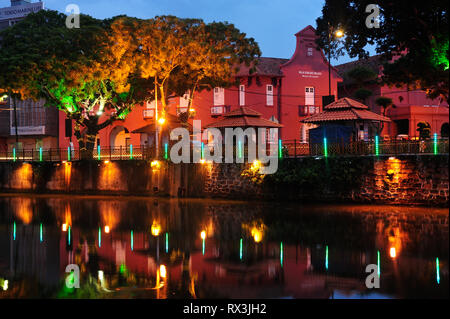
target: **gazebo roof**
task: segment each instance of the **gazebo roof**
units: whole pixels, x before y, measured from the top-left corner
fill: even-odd
[[[238,127],[257,127],[276,128],[280,128],[284,126],[278,123],[262,118],[261,119],[262,114],[250,108],[246,107],[241,107],[237,109],[223,115],[221,119],[205,126],[205,128],[215,128]]]
[[[300,121],[306,123],[318,124],[326,122],[343,121],[377,121],[390,122],[391,120],[386,117],[370,111],[368,106],[356,101],[349,98],[342,98],[324,107],[324,111],[320,113],[312,115]]]

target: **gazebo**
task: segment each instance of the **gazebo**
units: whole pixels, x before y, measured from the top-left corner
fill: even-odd
[[[323,112],[312,115],[299,122],[319,125],[319,127],[309,130],[310,143],[322,143],[324,136],[331,142],[337,143],[355,141],[367,141],[373,138],[374,135],[378,134],[382,122],[391,122],[389,118],[370,111],[368,106],[349,98],[342,98],[324,107]]]
[[[205,129],[210,128],[216,128],[220,130],[224,138],[225,136],[225,128],[241,128],[244,130],[248,128],[254,128],[256,134],[258,133],[258,128],[265,128],[270,130],[267,135],[267,143],[278,143],[278,135],[274,131],[269,129],[278,129],[284,126],[273,121],[262,118],[262,114],[250,108],[246,107],[240,107],[225,114],[218,120],[209,124],[204,127]],[[252,138],[254,142],[257,142],[257,135],[254,135],[253,134]]]

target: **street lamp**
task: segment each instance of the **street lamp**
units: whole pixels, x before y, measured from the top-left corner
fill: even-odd
[[[335,38],[340,38],[344,36],[344,32],[343,31],[339,29],[337,30],[333,33],[331,32],[331,28],[329,24],[328,25],[328,42],[329,46],[328,51],[328,66],[329,86],[329,96],[331,96],[331,44],[332,36],[334,35]]]

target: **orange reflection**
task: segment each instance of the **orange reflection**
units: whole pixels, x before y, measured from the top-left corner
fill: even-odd
[[[98,202],[102,225],[104,225],[104,231],[105,233],[109,233],[112,229],[115,229],[120,220],[120,212],[121,210],[120,203],[116,201],[100,201]]]
[[[32,206],[32,200],[29,198],[14,198],[10,201],[12,201],[12,205],[14,208],[15,215],[24,223],[22,224],[30,224],[32,220],[33,215]]]
[[[251,235],[256,244],[262,241],[266,227],[262,222],[263,221],[255,221],[249,224],[244,224],[242,225],[243,229],[247,230]]]
[[[117,166],[117,163],[113,162],[109,162],[107,163],[105,162],[106,165],[101,165],[100,169],[99,180],[99,188],[102,189],[120,190],[122,185],[121,180],[121,175],[120,171]]]
[[[66,202],[64,210],[64,215],[62,229],[63,231],[67,231],[68,226],[70,226],[72,225],[72,221],[70,204]]]
[[[28,189],[32,187],[32,168],[31,164],[27,163],[22,163],[22,165],[16,170],[15,170],[11,179],[11,185],[13,188],[22,189]]]
[[[64,165],[64,176],[65,184],[66,186],[70,185],[71,175],[72,165],[73,164],[69,162],[65,162]]]
[[[399,182],[399,177],[401,170],[401,160],[398,159],[394,157],[390,157],[386,163],[387,165],[387,176],[388,180],[392,182],[397,183]]]

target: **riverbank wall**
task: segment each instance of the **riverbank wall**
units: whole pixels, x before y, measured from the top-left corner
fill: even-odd
[[[270,175],[262,176],[252,170],[249,163],[218,164],[214,163],[194,164],[175,164],[168,162],[160,162],[160,166],[152,166],[149,162],[136,160],[103,162],[88,161],[62,162],[0,162],[0,193],[51,193],[72,194],[157,196],[271,200],[280,200],[304,202],[354,202],[384,204],[415,204],[448,207],[449,186],[448,173],[448,155],[405,155],[394,157],[345,157],[280,159],[277,173]]]

